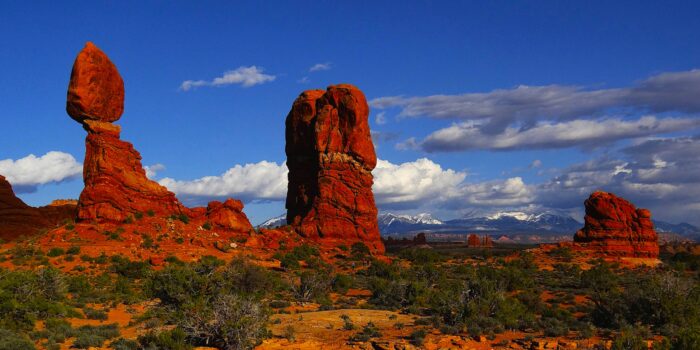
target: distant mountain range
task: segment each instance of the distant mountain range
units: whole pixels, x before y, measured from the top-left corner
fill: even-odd
[[[556,211],[548,211],[533,213],[529,213],[518,211],[482,212],[473,211],[461,218],[445,221],[438,219],[427,213],[423,213],[415,215],[405,215],[386,212],[378,214],[378,224],[382,236],[409,237],[421,232],[427,233],[434,239],[443,239],[450,240],[472,233],[494,236],[502,241],[511,241],[528,243],[552,242],[572,239],[575,232],[581,228],[583,224],[567,214]],[[674,224],[661,221],[654,221],[657,231],[664,237],[672,237],[700,240],[700,228],[686,223]],[[286,215],[280,215],[264,222],[257,227],[271,228],[286,225]]]

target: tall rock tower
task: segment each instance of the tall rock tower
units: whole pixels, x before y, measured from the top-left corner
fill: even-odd
[[[347,84],[329,86],[326,91],[320,90],[305,91],[296,99],[286,119],[286,149],[289,185],[286,202],[287,222],[305,237],[333,245],[363,242],[373,251],[384,252],[384,247],[381,241],[377,220],[377,212],[372,191],[373,177],[371,172],[376,167],[376,156],[371,137],[368,120],[369,108],[364,95],[357,87]]]

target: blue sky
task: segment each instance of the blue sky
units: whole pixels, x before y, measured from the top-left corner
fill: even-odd
[[[299,92],[338,83],[353,83],[364,91],[372,107],[370,119],[379,158],[386,161],[377,178],[377,200],[381,210],[434,213],[448,219],[472,210],[565,210],[580,214],[583,200],[591,190],[603,189],[622,194],[667,221],[700,223],[700,191],[698,158],[700,126],[698,122],[700,82],[700,22],[696,19],[700,6],[693,2],[508,2],[374,2],[208,2],[206,6],[188,2],[126,2],[3,2],[0,6],[0,63],[3,136],[0,140],[0,175],[4,171],[28,203],[41,206],[56,198],[77,198],[83,184],[77,170],[84,156],[84,130],[65,114],[66,89],[73,60],[86,41],[92,41],[108,54],[123,76],[126,89],[125,112],[120,121],[123,139],[133,143],[147,166],[159,164],[155,177],[192,205],[227,195],[246,199],[246,212],[254,223],[283,212],[284,162],[284,119]],[[257,76],[275,77],[248,87],[236,82],[182,89],[185,80],[211,82],[233,70],[254,67]],[[54,150],[60,155],[26,160],[30,154],[41,157]],[[28,175],[29,169],[54,176]],[[207,176],[218,178],[196,181]]]

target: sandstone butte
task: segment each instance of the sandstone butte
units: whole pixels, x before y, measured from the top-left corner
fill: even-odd
[[[85,186],[78,201],[77,220],[84,222],[121,222],[138,213],[151,213],[160,217],[174,215],[184,215],[192,217],[211,216],[214,225],[235,230],[247,231],[253,228],[242,211],[243,205],[239,201],[229,200],[224,203],[214,202],[210,204],[208,209],[200,208],[188,209],[181,204],[172,192],[158,183],[147,178],[141,162],[141,156],[130,143],[120,140],[120,126],[111,123],[120,119],[124,109],[124,83],[116,67],[104,53],[89,41],[78,55],[73,66],[67,96],[66,110],[70,117],[80,123],[87,132],[85,157],[83,175]]]
[[[0,175],[0,224],[0,238],[7,241],[15,239],[21,236],[30,236],[38,233],[42,230],[55,227],[67,219],[72,219],[76,208],[75,203],[69,202],[61,202],[57,201],[47,206],[37,208],[29,206],[16,196],[10,184],[4,176]]]
[[[301,236],[326,244],[333,245],[363,242],[372,250],[380,253],[384,251],[377,223],[377,211],[372,191],[373,177],[371,171],[376,167],[376,156],[368,122],[369,108],[364,95],[357,87],[347,84],[329,86],[326,91],[320,90],[305,91],[296,99],[286,119],[286,150],[288,168],[287,221]]]
[[[599,191],[591,194],[585,202],[585,226],[575,234],[574,241],[578,249],[595,251],[608,256],[644,258],[658,258],[659,252],[658,238],[651,220],[651,212],[646,209],[638,209],[630,202],[611,193]]]
[[[491,238],[487,235],[479,236],[475,234],[471,234],[468,236],[467,243],[468,247],[493,247],[493,242]]]

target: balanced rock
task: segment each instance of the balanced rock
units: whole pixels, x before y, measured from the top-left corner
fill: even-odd
[[[68,91],[67,112],[72,118],[81,123],[88,134],[86,141],[86,154],[83,173],[85,187],[80,196],[77,215],[79,220],[122,221],[137,213],[152,212],[159,215],[181,214],[185,209],[171,192],[157,183],[148,179],[141,163],[141,156],[130,143],[120,140],[120,127],[110,123],[119,119],[123,111],[124,91],[123,81],[116,68],[106,55],[91,43],[87,43],[75,60]]]
[[[377,221],[377,212],[372,191],[373,178],[371,171],[376,167],[376,156],[370,133],[368,119],[369,109],[364,94],[352,85],[343,84],[328,87],[327,91],[319,90],[304,91],[295,101],[286,119],[286,150],[288,168],[287,221],[302,236],[323,242],[342,244],[362,241],[373,250],[383,252],[384,248],[380,236]]]
[[[611,193],[599,191],[593,193],[585,202],[585,226],[574,235],[574,242],[587,249],[591,249],[610,256],[657,258],[659,253],[658,237],[651,219],[651,214],[649,210],[636,208],[632,203]]]
[[[116,67],[104,53],[92,43],[88,42],[77,57],[74,63],[69,84],[66,110],[72,118],[81,123],[85,120],[94,120],[106,122],[113,122],[118,120],[123,113],[124,105],[124,86],[123,81]]]

